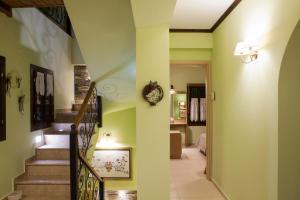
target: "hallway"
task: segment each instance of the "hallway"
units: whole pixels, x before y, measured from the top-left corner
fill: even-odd
[[[171,195],[170,193],[171,200],[225,200],[222,196],[212,183],[207,180],[204,174],[205,167],[206,163],[205,157],[201,154],[197,148],[183,148],[182,160],[171,160],[171,182],[170,189]]]

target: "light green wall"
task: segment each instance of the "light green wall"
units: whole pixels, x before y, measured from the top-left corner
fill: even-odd
[[[288,40],[300,16],[300,1],[296,0],[287,1],[283,0],[243,0],[231,14],[213,34],[214,43],[213,56],[213,86],[216,93],[216,100],[213,105],[213,128],[214,132],[213,139],[213,179],[231,200],[277,200],[278,140],[278,81],[281,62]],[[243,64],[238,57],[233,56],[235,45],[240,41],[252,41],[260,46],[258,60],[249,64]]]
[[[185,48],[181,49],[170,49],[170,60],[173,61],[195,61],[193,60],[200,61],[210,61],[212,56],[212,50],[210,49],[188,49]]]
[[[278,187],[278,200],[295,200],[299,199],[300,195],[299,184],[300,186],[300,156],[299,158],[300,147],[299,143],[300,139],[300,122],[299,124],[300,116],[300,81],[299,77],[300,73],[300,59],[299,55],[300,49],[300,22],[299,22],[290,40],[285,53],[281,67],[279,83],[279,155],[279,169],[278,174],[279,178]]]
[[[131,156],[132,160],[131,165],[132,163],[132,180],[108,180],[104,183],[107,190],[137,190],[137,185],[136,180],[137,182],[136,159],[136,109],[134,108],[116,112],[108,114],[103,116],[103,126],[100,130],[98,143],[101,139],[104,133],[108,132],[112,133],[112,139],[122,147],[132,147],[132,152]]]
[[[158,84],[161,85],[166,94],[168,94],[169,88],[169,29],[167,25],[164,25],[147,28],[137,28],[136,52],[137,74],[136,87],[137,93],[136,102],[136,122],[137,156],[137,163],[138,171],[137,178],[138,199],[145,200],[165,200],[169,199],[169,158],[170,154],[169,143],[169,95],[165,95],[162,101],[155,106],[151,106],[143,100],[141,93],[144,86],[149,83],[150,80],[154,81],[158,81]]]
[[[72,33],[73,38],[72,47],[71,56],[72,54],[72,64],[77,65],[85,65],[85,62],[80,49],[78,42],[74,33]]]
[[[170,48],[179,49],[212,49],[213,47],[213,35],[210,33],[177,33],[171,32],[170,35]]]
[[[170,68],[170,83],[175,86],[174,87],[176,91],[182,91],[186,92],[188,83],[205,83],[206,81],[206,72],[204,67],[202,66],[194,66],[176,65],[172,65]]]
[[[24,160],[34,155],[34,142],[35,136],[41,134],[39,131],[30,133],[30,91],[29,87],[30,83],[30,64],[34,64],[54,70],[55,82],[55,108],[69,108],[73,95],[73,69],[70,59],[70,50],[71,38],[50,21],[45,18],[40,12],[34,9],[14,9],[14,18],[9,18],[0,13],[0,55],[6,56],[6,72],[8,73],[14,70],[21,74],[22,78],[21,90],[15,89],[11,89],[11,96],[6,96],[7,140],[0,143],[0,200],[13,190],[13,179],[17,176],[24,172]],[[25,110],[23,115],[18,112],[17,97],[20,93],[22,89],[26,97],[24,106]]]
[[[170,60],[175,61],[191,61],[195,60],[206,61],[210,61],[212,56],[213,41],[211,33],[170,33]]]

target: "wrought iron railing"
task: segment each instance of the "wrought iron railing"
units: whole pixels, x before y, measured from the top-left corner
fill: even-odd
[[[71,186],[71,200],[104,200],[104,183],[103,179],[99,176],[91,166],[88,161],[88,153],[92,146],[91,142],[92,138],[95,133],[95,128],[98,121],[98,114],[97,110],[98,106],[97,101],[97,92],[95,86],[95,82],[92,82],[89,89],[84,101],[79,111],[74,123],[71,127],[70,142],[70,164]]]

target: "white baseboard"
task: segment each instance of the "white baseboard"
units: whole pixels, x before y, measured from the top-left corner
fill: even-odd
[[[225,193],[221,188],[216,182],[214,179],[211,180],[212,182],[215,186],[225,199],[226,200],[231,200]]]

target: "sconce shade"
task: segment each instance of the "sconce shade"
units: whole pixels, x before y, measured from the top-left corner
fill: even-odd
[[[237,44],[234,53],[235,56],[240,56],[243,62],[245,63],[249,63],[257,59],[258,57],[258,49],[257,47],[244,42],[240,42],[238,43]]]
[[[173,85],[171,85],[170,90],[170,94],[175,94],[176,92]]]

